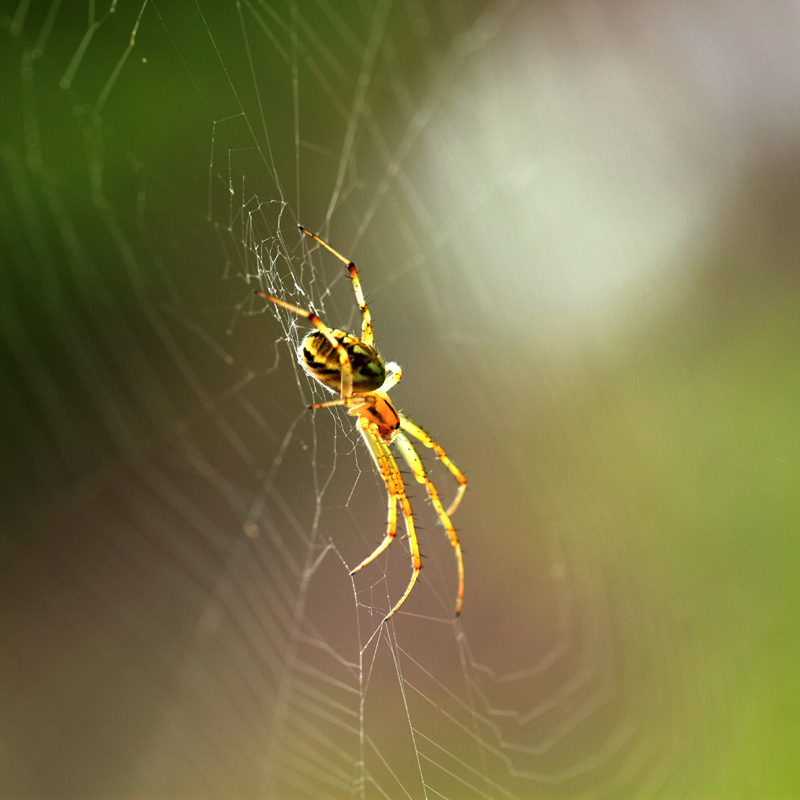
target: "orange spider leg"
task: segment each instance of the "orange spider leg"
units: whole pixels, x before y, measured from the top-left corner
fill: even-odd
[[[333,400],[323,402],[308,406],[309,409],[314,410],[322,408],[327,408],[339,406],[345,406],[351,409],[349,413],[353,415],[360,415],[364,407],[369,405],[370,399],[374,397],[376,393],[369,393],[365,394],[354,394],[347,398],[340,398]]]
[[[445,510],[439,498],[438,491],[428,477],[420,458],[410,440],[402,432],[398,432],[395,441],[418,482],[424,484],[426,488],[431,501],[448,535],[451,544],[455,550],[458,567],[459,583],[455,613],[456,618],[460,615],[463,603],[464,589],[464,568],[461,548],[459,540],[448,514]]]
[[[272,302],[292,312],[309,320],[323,335],[336,350],[339,358],[341,373],[341,397],[346,398],[352,394],[352,368],[349,355],[346,348],[334,337],[330,328],[313,312],[295,306],[258,290],[253,290],[255,295]]]
[[[413,520],[412,510],[398,466],[387,445],[369,431],[369,424],[365,418],[359,416],[358,425],[363,437],[380,471],[388,492],[388,521],[387,532],[383,540],[372,553],[349,573],[353,575],[372,562],[389,547],[396,535],[397,514],[396,509],[399,501],[404,516],[412,558],[413,569],[411,578],[403,594],[382,622],[388,620],[402,605],[410,594],[417,580],[421,567],[421,558]]]
[[[342,255],[322,239],[302,226],[298,225],[299,230],[313,239],[325,248],[346,265],[352,281],[355,295],[363,319],[361,340],[372,346],[374,338],[373,330],[370,313],[366,304],[364,295],[354,262]]]
[[[351,395],[350,398],[341,398],[334,400],[310,405],[306,408],[313,410],[338,406],[344,406],[349,405],[353,398],[358,396]]]
[[[448,469],[460,485],[455,498],[447,511],[447,516],[452,516],[458,507],[466,489],[467,479],[449,458],[442,447],[429,436],[426,431],[403,414],[399,414],[400,424],[402,429],[416,438],[426,446],[433,449],[436,453],[438,458]]]

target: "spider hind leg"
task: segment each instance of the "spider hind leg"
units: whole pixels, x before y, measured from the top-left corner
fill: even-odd
[[[373,345],[374,336],[370,313],[366,303],[361,284],[356,268],[355,263],[338,252],[324,240],[301,225],[298,225],[298,229],[321,245],[346,265],[353,284],[353,288],[360,311],[362,315],[362,339],[366,344]]]
[[[334,337],[334,332],[313,312],[293,305],[278,298],[269,295],[259,290],[254,290],[254,294],[309,320],[328,342],[337,353],[340,371],[339,388],[342,397],[347,398],[352,394],[353,374],[350,356],[345,346]],[[319,382],[326,383],[318,378]]]

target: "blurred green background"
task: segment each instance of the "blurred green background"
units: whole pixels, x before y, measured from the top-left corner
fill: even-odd
[[[6,797],[587,797],[791,798],[800,796],[798,644],[800,257],[800,26],[796,3],[319,3],[21,4],[0,11],[0,292],[2,511],[0,794]],[[382,534],[383,489],[346,415],[303,413],[314,394],[292,357],[304,327],[252,300],[256,285],[321,311],[332,325],[357,328],[358,312],[340,264],[300,242],[299,221],[359,263],[382,352],[405,370],[392,399],[441,442],[471,481],[456,520],[465,550],[467,586],[463,619],[450,622],[455,572],[449,547],[421,493],[412,492],[426,561],[423,579],[390,631],[370,641],[381,611],[408,579],[404,545],[353,584],[347,574]],[[448,476],[430,464],[436,482],[449,497]]]

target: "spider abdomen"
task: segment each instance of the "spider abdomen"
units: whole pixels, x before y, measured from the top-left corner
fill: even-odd
[[[352,375],[352,393],[364,393],[376,391],[383,385],[386,377],[386,369],[384,361],[376,349],[355,336],[340,330],[332,330],[332,335],[346,350],[350,360]],[[319,331],[312,331],[304,339],[299,349],[300,361],[309,374],[334,392],[341,393],[341,364],[338,349]]]

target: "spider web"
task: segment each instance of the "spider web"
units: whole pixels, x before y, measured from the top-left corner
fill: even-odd
[[[798,194],[788,168],[798,127],[796,23],[781,6],[760,5],[760,24],[713,3],[702,12],[651,4],[469,2],[282,3],[264,0],[63,4],[21,2],[3,16],[1,138],[3,467],[4,578],[0,775],[5,797],[536,798],[793,796],[800,786],[791,743],[797,736],[796,640],[785,642],[786,622],[800,610],[784,593],[796,554],[798,428],[793,411],[797,351],[794,213]],[[405,369],[392,400],[443,445],[471,482],[454,520],[465,550],[466,592],[463,618],[452,620],[457,575],[452,550],[422,489],[406,476],[425,561],[421,579],[399,614],[380,626],[410,576],[409,554],[402,536],[373,565],[348,575],[384,535],[386,491],[346,412],[305,408],[329,397],[304,374],[295,357],[308,323],[253,296],[254,287],[315,311],[332,326],[358,332],[361,319],[343,265],[296,230],[300,222],[358,263],[382,354]],[[457,488],[450,474],[420,448],[426,467],[448,503]],[[726,37],[739,37],[742,57],[709,66],[708,52],[724,61]],[[770,256],[752,267],[755,242]]]

